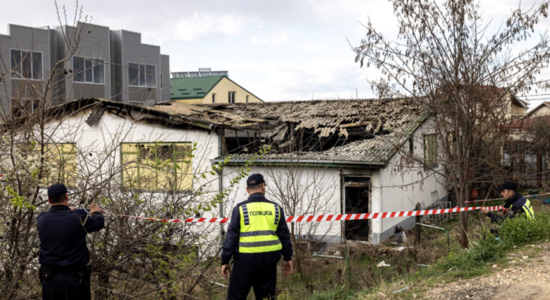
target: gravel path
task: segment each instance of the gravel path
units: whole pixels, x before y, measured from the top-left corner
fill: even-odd
[[[491,274],[466,280],[458,280],[455,282],[437,285],[425,294],[425,299],[450,300],[461,300],[465,299],[486,300],[492,299],[505,300],[511,300],[528,299],[533,300],[546,299],[550,299],[550,243],[545,243],[528,247],[526,252],[520,253],[513,253],[508,257],[509,261],[503,265],[492,265],[497,271]],[[535,247],[541,248],[539,252],[535,251]]]

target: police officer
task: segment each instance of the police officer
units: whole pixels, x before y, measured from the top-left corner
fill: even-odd
[[[265,198],[265,180],[261,174],[253,174],[248,177],[246,190],[250,195],[247,201],[238,204],[233,210],[222,253],[222,274],[226,279],[231,272],[229,286],[228,299],[246,299],[252,286],[256,299],[275,299],[277,272],[277,263],[282,256],[284,260],[283,271],[288,277],[292,272],[292,264],[291,260],[293,252],[288,228],[285,216],[281,207]],[[232,273],[229,263],[232,256],[234,260],[233,271]]]
[[[529,200],[521,195],[517,190],[517,185],[513,182],[507,181],[497,188],[497,189],[506,200],[503,206],[507,211],[504,216],[492,213],[485,208],[481,208],[480,212],[487,215],[493,223],[499,224],[506,218],[513,218],[519,215],[523,214],[530,219],[534,219],[535,217],[533,208]]]
[[[90,290],[90,281],[91,269],[87,265],[89,261],[89,252],[85,242],[87,233],[101,230],[104,226],[104,219],[97,205],[91,203],[89,213],[82,209],[69,208],[67,190],[65,185],[59,183],[48,187],[48,201],[51,205],[50,210],[39,215],[37,223],[40,242],[40,252],[39,256],[40,268],[40,279],[42,286],[42,296],[44,300],[75,299],[91,299]]]

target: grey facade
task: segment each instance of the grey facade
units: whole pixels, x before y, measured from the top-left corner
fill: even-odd
[[[153,100],[157,103],[170,101],[170,91],[169,84],[165,88],[164,84],[169,82],[169,57],[166,55],[161,55],[159,46],[144,44],[141,41],[141,34],[134,32],[123,30],[111,31],[111,50],[114,60],[111,70],[116,75],[112,79],[112,83],[114,94],[113,100],[128,103],[142,103]]]
[[[143,104],[152,99],[156,103],[170,101],[169,71],[169,56],[160,54],[160,47],[141,43],[141,34],[123,30],[110,30],[109,27],[79,22],[77,26],[67,26],[39,28],[8,24],[8,35],[0,35],[0,112],[5,113],[13,112],[18,106],[31,108],[37,105],[37,101],[45,101],[53,105],[81,98],[103,98],[126,103]]]
[[[44,91],[45,83],[49,78],[44,75],[51,73],[51,66],[53,58],[51,56],[51,38],[52,32],[48,29],[34,28],[10,24],[8,28],[8,35],[0,35],[0,114],[5,114],[13,109],[22,108],[31,109],[39,103],[37,103]]]
[[[70,101],[71,99],[88,98],[111,98],[111,74],[110,69],[111,61],[109,28],[102,26],[85,23],[79,23],[77,27],[69,26],[64,26],[55,28],[54,43],[57,49],[55,54],[58,62],[57,68],[59,71],[59,89],[62,91],[61,96],[62,101]]]

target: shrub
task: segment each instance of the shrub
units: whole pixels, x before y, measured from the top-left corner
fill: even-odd
[[[505,241],[506,245],[509,247],[517,245],[522,245],[539,241],[545,240],[550,232],[550,214],[545,211],[536,214],[536,218],[532,220],[524,216],[517,217],[512,219],[506,219],[501,225],[499,231],[500,238]]]

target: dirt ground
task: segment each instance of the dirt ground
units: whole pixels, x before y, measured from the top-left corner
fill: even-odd
[[[525,251],[518,251],[511,254],[507,257],[508,262],[503,265],[493,265],[496,271],[490,274],[465,280],[458,280],[452,283],[442,284],[437,285],[425,294],[425,299],[450,300],[461,300],[465,299],[486,300],[492,299],[505,300],[517,300],[526,299],[535,300],[550,299],[550,243],[547,242],[542,244],[528,246]]]

